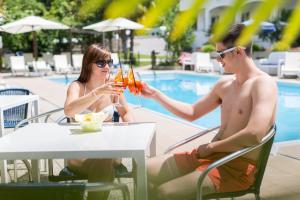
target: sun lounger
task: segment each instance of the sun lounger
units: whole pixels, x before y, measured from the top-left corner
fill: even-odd
[[[280,60],[280,61],[278,65],[278,77],[283,78],[281,77],[290,76],[298,76],[300,72],[300,52],[287,52],[285,55],[285,59]]]
[[[209,53],[195,52],[193,53],[192,54],[192,65],[194,65],[194,70],[197,72],[204,71],[209,72],[213,71],[213,65],[210,59],[210,55]]]
[[[48,65],[47,64],[44,60],[40,60],[38,61],[32,61],[32,65],[35,71],[41,74],[46,75],[52,71],[50,66]]]
[[[72,72],[72,68],[71,65],[68,64],[67,57],[66,55],[54,55],[54,63],[55,71],[58,73],[65,73]]]
[[[83,58],[83,54],[73,54],[72,56],[74,71],[79,72],[81,71],[82,64]]]
[[[14,76],[15,75],[19,74],[23,75],[25,74],[26,76],[29,72],[29,70],[27,65],[25,65],[25,61],[23,56],[11,56],[10,58],[11,70]]]
[[[277,75],[278,71],[279,61],[283,59],[285,59],[286,53],[287,52],[271,52],[268,57],[269,58],[264,59],[260,59],[256,64],[258,65],[257,67],[261,69],[263,71],[269,74],[270,75]]]

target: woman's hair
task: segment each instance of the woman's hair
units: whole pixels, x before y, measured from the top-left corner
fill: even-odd
[[[90,45],[86,51],[83,57],[81,72],[79,78],[76,80],[80,82],[80,83],[84,83],[88,82],[91,76],[92,70],[92,64],[98,61],[99,60],[105,60],[110,59],[111,56],[110,53],[105,47],[98,43],[96,43],[91,45]]]

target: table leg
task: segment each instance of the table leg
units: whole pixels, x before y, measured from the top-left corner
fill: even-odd
[[[1,138],[4,134],[4,117],[3,112],[4,112],[1,108],[0,110],[0,136]]]
[[[31,160],[32,168],[32,177],[34,182],[40,182],[40,161],[38,160]]]
[[[1,175],[1,183],[7,183],[8,181],[8,177],[7,166],[7,162],[6,160],[2,160],[0,161]]]
[[[150,153],[149,157],[152,157],[156,156],[156,132],[154,132],[150,145],[149,153]]]
[[[34,116],[37,116],[39,113],[39,102],[40,101],[37,100],[33,101],[34,111]],[[37,118],[35,121],[37,124],[39,122]]]
[[[146,200],[148,199],[147,186],[147,181],[146,166],[146,162],[144,153],[134,158],[137,164],[136,179],[136,194],[137,200]]]

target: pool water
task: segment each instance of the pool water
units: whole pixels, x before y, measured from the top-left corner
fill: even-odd
[[[160,90],[167,95],[175,99],[188,103],[193,103],[208,93],[214,84],[219,78],[218,76],[196,74],[174,73],[156,73],[156,75],[152,74],[141,74],[141,79],[156,88]],[[277,133],[275,139],[276,142],[295,140],[300,140],[300,84],[290,83],[278,82],[279,94],[279,98],[276,123],[277,125]],[[125,90],[125,95],[128,102],[137,105],[141,105],[141,106],[166,115],[178,118],[153,100],[147,99],[130,94],[128,90]],[[193,124],[208,128],[216,126],[220,124],[220,110],[219,108],[201,118],[194,121]],[[64,84],[68,84],[69,82],[74,80],[74,78],[69,78],[66,83],[66,78],[51,78],[52,81],[58,82]]]

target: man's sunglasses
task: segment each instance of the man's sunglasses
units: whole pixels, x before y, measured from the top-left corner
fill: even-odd
[[[233,51],[239,47],[232,47],[230,48],[229,48],[223,51],[218,51],[216,52],[217,56],[221,59],[224,59],[226,53],[232,52]],[[241,47],[239,48],[246,49],[245,47]]]
[[[106,67],[104,66],[107,64],[108,64],[110,68],[111,67],[113,66],[113,60],[111,59],[109,60],[99,60],[96,62],[94,63],[100,68]]]

